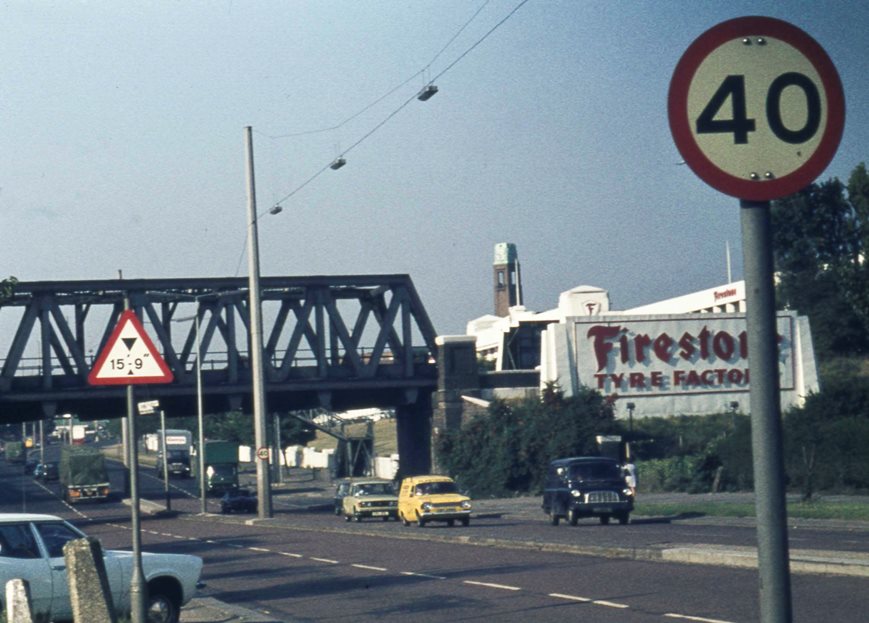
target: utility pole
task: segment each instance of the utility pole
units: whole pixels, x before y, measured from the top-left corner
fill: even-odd
[[[245,131],[246,161],[247,166],[248,220],[248,263],[250,342],[250,354],[252,377],[252,400],[256,453],[263,448],[267,448],[267,430],[265,416],[265,388],[263,370],[263,345],[262,340],[263,326],[259,279],[260,275],[255,188],[252,130],[251,126],[246,126]],[[257,480],[258,518],[272,518],[271,490],[268,457],[262,459],[255,455]]]

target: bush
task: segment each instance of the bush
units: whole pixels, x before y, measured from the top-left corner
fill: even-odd
[[[436,448],[439,462],[456,478],[462,488],[470,491],[475,497],[500,496],[516,493],[541,493],[547,464],[552,459],[597,453],[595,435],[613,433],[615,426],[611,404],[596,392],[587,389],[575,397],[565,398],[553,387],[540,398],[518,401],[495,401],[485,416],[472,419],[459,430],[442,436]]]

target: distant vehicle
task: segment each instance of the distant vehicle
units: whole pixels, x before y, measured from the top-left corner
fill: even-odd
[[[350,479],[342,479],[337,482],[333,500],[334,504],[334,514],[340,516],[343,511],[343,500],[349,491],[351,482]]]
[[[548,467],[543,497],[542,508],[549,518],[551,524],[557,526],[562,517],[575,526],[582,517],[598,517],[601,524],[608,524],[611,517],[615,517],[621,524],[627,524],[634,507],[634,492],[627,486],[621,465],[617,460],[603,457],[575,457],[552,461]]]
[[[30,451],[25,459],[24,468],[24,474],[32,475],[36,467],[39,462],[39,454],[35,451]]]
[[[162,454],[164,445],[167,453],[166,457],[167,471],[171,476],[186,477],[191,477],[190,452],[192,441],[192,432],[188,430],[176,429],[165,429],[165,444],[162,439],[162,432],[158,430],[158,452],[156,464],[157,477],[163,478],[163,458]]]
[[[347,521],[353,520],[359,522],[364,518],[382,518],[385,522],[390,518],[398,519],[398,499],[392,482],[384,479],[369,478],[351,481],[348,493],[342,500],[342,511]]]
[[[33,477],[44,482],[51,481],[55,481],[59,479],[59,466],[57,462],[48,462],[44,463],[38,463],[33,472]]]
[[[64,490],[64,498],[68,503],[72,503],[84,500],[104,500],[108,498],[110,491],[110,485],[104,457],[100,450],[92,446],[63,446],[61,450],[61,457],[59,467],[59,478]]]
[[[258,510],[258,499],[256,494],[247,489],[241,488],[239,489],[227,491],[221,498],[221,513],[225,514],[236,513],[256,513]]]
[[[7,441],[5,445],[5,460],[9,463],[24,463],[26,458],[24,444],[20,441]]]
[[[432,521],[443,521],[452,527],[457,519],[464,526],[468,526],[471,518],[472,504],[468,497],[460,494],[454,481],[450,477],[434,475],[410,477],[403,479],[400,488],[398,502],[399,517],[405,526],[415,521],[420,528]]]
[[[206,492],[221,495],[227,491],[238,489],[238,442],[220,441],[205,441],[204,454],[205,473],[204,475]],[[197,474],[199,463],[198,459],[193,462],[193,470],[197,479],[203,475]]]
[[[85,534],[67,522],[55,516],[31,514],[0,514],[0,586],[5,586],[9,580],[19,578],[28,581],[34,620],[73,620],[63,547],[68,541],[84,538]],[[202,559],[194,555],[142,553],[142,565],[147,587],[146,616],[149,623],[178,623],[181,607],[190,601],[195,594],[202,570]],[[104,560],[109,586],[116,611],[129,620],[130,604],[130,583],[133,559],[130,551],[104,550]],[[4,611],[5,592],[0,592],[0,611]]]

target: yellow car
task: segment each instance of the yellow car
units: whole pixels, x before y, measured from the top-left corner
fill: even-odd
[[[464,527],[469,525],[471,514],[471,502],[469,498],[459,493],[454,481],[450,477],[434,475],[407,477],[401,483],[398,501],[398,510],[399,518],[406,527],[415,521],[419,527],[424,527],[426,523],[433,521],[443,521],[452,527],[458,519]]]

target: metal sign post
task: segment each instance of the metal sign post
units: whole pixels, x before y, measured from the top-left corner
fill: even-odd
[[[129,298],[124,298],[124,310],[116,326],[103,347],[88,377],[88,382],[94,386],[126,384],[127,430],[127,443],[128,447],[133,565],[130,587],[131,623],[146,623],[147,585],[143,574],[141,550],[140,501],[138,481],[138,443],[136,429],[136,410],[134,391],[134,384],[170,383],[174,377],[145,331],[135,312],[131,310]]]
[[[756,508],[761,622],[766,623],[789,623],[792,619],[780,397],[770,200],[792,194],[811,183],[829,164],[839,144],[844,126],[844,94],[835,67],[821,46],[805,32],[786,22],[766,17],[741,17],[718,24],[693,41],[678,63],[669,87],[668,112],[672,135],[686,163],[704,181],[720,191],[740,199],[747,306],[748,348],[751,374],[750,403]]]

